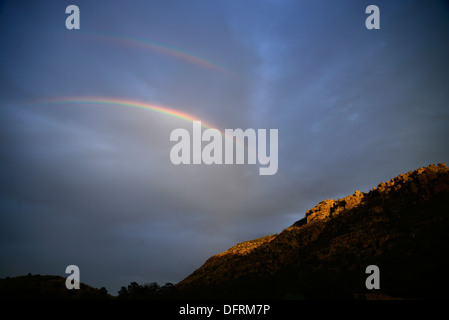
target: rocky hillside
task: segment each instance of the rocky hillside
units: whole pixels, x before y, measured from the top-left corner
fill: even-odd
[[[326,298],[361,299],[377,297],[397,298],[448,298],[448,282],[446,274],[449,266],[447,255],[449,251],[449,170],[445,164],[438,164],[412,171],[380,184],[367,193],[358,191],[342,199],[322,201],[313,208],[307,211],[305,217],[278,234],[238,244],[225,252],[211,257],[198,269],[176,286],[182,297],[213,298],[266,298],[289,299],[315,299]],[[365,286],[367,265],[377,265],[380,270],[380,289],[368,290]]]

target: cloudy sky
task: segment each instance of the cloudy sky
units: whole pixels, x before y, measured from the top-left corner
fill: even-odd
[[[146,1],[22,1],[1,1],[0,15],[0,277],[28,274],[57,274],[63,276],[67,265],[74,264],[80,267],[81,281],[96,287],[104,286],[113,294],[131,282],[179,282],[199,267],[207,258],[245,240],[279,232],[304,216],[305,212],[322,200],[346,196],[357,190],[366,192],[379,183],[423,165],[449,161],[449,5],[447,1],[282,0]],[[279,171],[273,176],[260,176],[257,165],[172,165],[170,133],[178,127],[192,131],[192,123],[169,114],[138,107],[97,102],[116,99],[174,109],[200,119],[221,130],[228,128],[279,129]],[[380,8],[380,30],[367,30],[365,8],[372,3]],[[80,10],[80,29],[66,30],[66,6],[76,4]]]

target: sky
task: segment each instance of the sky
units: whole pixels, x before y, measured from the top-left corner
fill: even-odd
[[[0,278],[31,273],[67,276],[64,271],[68,265],[78,265],[81,281],[95,287],[106,287],[111,295],[134,280],[139,283],[178,283],[199,267],[210,257],[244,241],[280,232],[305,216],[306,211],[324,199],[337,199],[360,191],[367,192],[379,183],[422,166],[449,161],[449,1],[397,0],[290,0],[206,0],[28,1],[1,1],[0,12]],[[278,129],[278,171],[273,175],[259,175],[258,164],[173,165],[169,153],[176,142],[170,141],[171,132],[180,127],[192,132],[192,121],[175,116],[175,112],[186,114],[219,129]],[[67,29],[65,8],[74,3],[80,10],[80,29]],[[380,29],[366,29],[367,5],[378,5],[380,12]],[[166,107],[174,112],[157,112]]]

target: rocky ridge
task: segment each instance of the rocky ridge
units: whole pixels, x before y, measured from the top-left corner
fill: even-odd
[[[280,233],[241,243],[208,259],[204,264],[176,286],[181,295],[202,298],[277,298],[281,299],[348,298],[367,298],[374,294],[365,288],[365,267],[371,264],[379,265],[382,275],[382,287],[376,293],[386,297],[420,298],[449,297],[444,288],[448,281],[442,276],[449,266],[446,257],[449,247],[449,170],[444,163],[420,168],[381,183],[367,193],[357,191],[353,194],[338,200],[329,199],[321,202],[306,212],[305,217]]]

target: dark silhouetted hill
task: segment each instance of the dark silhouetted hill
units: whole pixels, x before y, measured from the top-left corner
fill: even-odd
[[[81,299],[86,300],[91,300],[100,299],[98,300],[112,299],[113,297],[108,294],[105,288],[96,289],[80,282],[80,289],[76,289],[68,290],[65,285],[66,278],[54,275],[33,275],[29,274],[24,276],[11,277],[0,279],[0,299],[29,299],[46,300],[50,299],[77,300]]]
[[[288,299],[374,299],[378,298],[433,299],[448,299],[449,241],[449,171],[444,163],[417,169],[380,184],[367,193],[358,191],[342,199],[322,201],[306,213],[305,217],[278,234],[238,244],[226,251],[210,258],[198,269],[185,279],[176,285],[180,297],[193,298],[261,298]],[[377,265],[380,269],[380,290],[365,288],[366,275],[365,270],[368,265]]]

